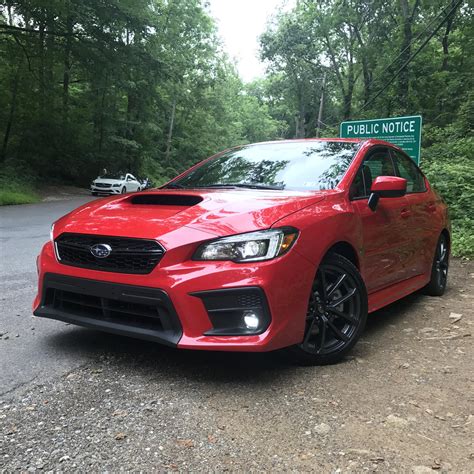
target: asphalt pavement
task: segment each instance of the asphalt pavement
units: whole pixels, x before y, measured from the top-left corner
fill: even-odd
[[[0,327],[0,396],[5,394],[34,380],[45,380],[55,374],[70,370],[81,364],[91,356],[90,348],[82,346],[72,354],[61,349],[60,340],[74,345],[74,338],[70,337],[74,331],[63,323],[47,320],[37,321],[32,315],[32,306],[37,284],[36,258],[43,244],[48,240],[51,224],[58,218],[91,199],[89,196],[80,196],[69,200],[48,202],[29,205],[0,207],[0,292],[1,296]]]

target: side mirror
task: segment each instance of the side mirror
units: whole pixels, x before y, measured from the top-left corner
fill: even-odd
[[[375,212],[378,202],[380,198],[392,198],[401,197],[406,194],[407,186],[407,180],[403,178],[391,176],[378,176],[373,182],[371,188],[371,193],[368,201],[368,205],[371,210]]]

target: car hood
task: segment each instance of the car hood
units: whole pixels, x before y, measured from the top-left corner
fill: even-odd
[[[193,232],[196,237],[211,238],[269,228],[276,222],[284,217],[301,209],[324,199],[324,193],[259,190],[222,189],[199,191],[153,190],[136,194],[96,200],[86,204],[68,214],[55,223],[54,232],[55,237],[64,232],[68,232],[156,239],[167,245],[174,246],[184,233],[192,240]]]
[[[94,183],[111,184],[118,184],[123,182],[125,180],[115,179],[103,179],[99,178],[94,180]]]

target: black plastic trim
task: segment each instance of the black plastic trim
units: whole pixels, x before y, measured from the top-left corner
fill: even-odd
[[[165,291],[154,288],[99,281],[49,273],[44,275],[41,303],[34,312],[35,316],[50,318],[77,325],[108,332],[157,342],[174,347],[182,337],[182,327],[171,300]],[[100,299],[102,306],[102,315],[88,314],[86,308],[79,311],[70,311],[61,309],[61,300],[54,302],[56,291],[72,294],[80,300],[82,294],[85,300],[89,297]],[[149,309],[149,313],[139,312],[130,312],[120,307],[120,303],[136,304]],[[132,318],[140,317],[148,323],[143,327],[126,323],[128,315]],[[82,306],[93,308],[94,304],[87,302]],[[79,307],[81,303],[73,303]]]
[[[204,335],[209,336],[234,336],[257,335],[261,334],[266,331],[271,323],[271,315],[267,299],[264,290],[257,286],[249,286],[236,288],[209,290],[198,292],[190,293],[190,295],[201,299],[206,309],[213,328],[205,332]],[[237,326],[232,319],[232,313],[238,313],[247,310],[253,310],[257,311],[261,314],[262,322],[261,326],[255,330]],[[242,300],[247,299],[249,304],[243,304]],[[231,323],[227,326],[225,325],[226,319]]]
[[[165,194],[145,193],[134,195],[130,200],[131,204],[138,205],[152,205],[175,206],[188,206],[190,207],[200,203],[204,199],[200,196],[183,194],[183,195],[178,194],[174,195],[170,194]]]

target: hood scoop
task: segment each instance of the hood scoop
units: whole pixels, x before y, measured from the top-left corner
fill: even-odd
[[[193,206],[200,203],[203,199],[202,197],[194,195],[166,194],[159,194],[148,193],[144,194],[140,194],[133,196],[130,200],[131,205],[147,205],[166,206],[189,207]]]

